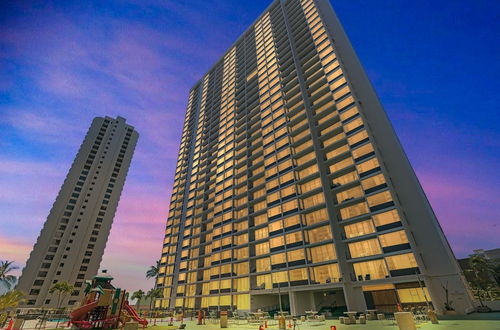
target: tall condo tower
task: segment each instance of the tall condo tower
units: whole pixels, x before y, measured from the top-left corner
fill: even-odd
[[[132,126],[126,124],[124,118],[97,117],[93,121],[64,182],[22,273],[17,288],[28,294],[24,307],[56,307],[58,302],[57,292],[53,295],[48,292],[57,281],[66,281],[74,285],[75,289],[63,302],[62,306],[72,306],[83,297],[84,281],[96,275],[99,267],[128,170],[139,135]]]
[[[472,300],[452,251],[387,117],[345,33],[328,0],[275,0],[214,66],[190,91],[162,252],[160,274],[156,286],[163,289],[163,298],[156,301],[157,307],[256,310],[288,309],[296,316],[308,310],[339,308],[360,311],[372,308],[381,311],[395,311],[397,306],[430,305],[442,313],[446,299],[443,287],[447,287],[454,308],[461,313],[472,308]]]

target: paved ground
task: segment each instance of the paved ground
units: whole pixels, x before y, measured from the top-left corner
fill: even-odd
[[[440,320],[439,324],[435,325],[430,323],[417,324],[417,328],[423,330],[500,330],[500,313],[490,313],[482,316],[470,315],[469,318],[481,318],[479,319],[468,319]],[[331,330],[330,327],[335,325],[337,330],[357,329],[374,330],[397,330],[399,327],[390,321],[367,321],[367,324],[345,325],[339,323],[339,321],[327,320],[324,324],[318,325],[301,324],[294,330]],[[220,330],[219,323],[209,323],[202,326],[196,325],[196,321],[186,321],[186,330]],[[230,323],[227,330],[259,330],[259,324],[250,325],[246,324],[238,325]],[[161,325],[147,327],[150,330],[169,330],[178,328],[179,322],[174,322],[174,327],[169,327],[161,323]],[[269,325],[268,330],[278,330],[277,325]]]
[[[416,325],[418,330],[500,330],[500,313],[476,314],[478,313],[465,316],[454,316],[453,319],[440,319],[439,324],[435,325],[429,322]],[[367,321],[368,324],[344,325],[335,320],[327,320],[324,324],[312,325],[305,323],[299,324],[295,330],[331,330],[330,326],[336,326],[336,330],[345,330],[349,329],[356,330],[399,330],[398,326],[390,321]],[[221,330],[219,323],[213,323],[207,322],[207,325],[198,326],[195,321],[186,320],[186,330]],[[236,324],[230,323],[227,330],[259,330],[259,324]],[[149,326],[147,330],[177,330],[180,322],[174,322],[174,327],[169,327],[166,322],[158,322],[156,326]],[[27,330],[35,328],[33,323],[28,321],[23,328]],[[268,326],[268,330],[279,330],[276,324],[272,324]],[[54,328],[56,323],[48,323],[46,329]],[[58,330],[65,326],[68,323],[61,323]],[[287,326],[287,330],[294,330],[289,328]]]

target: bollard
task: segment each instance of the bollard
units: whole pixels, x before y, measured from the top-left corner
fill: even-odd
[[[281,330],[285,330],[286,328],[286,322],[285,317],[281,314],[278,318],[279,323],[279,327],[277,327]]]
[[[439,324],[437,317],[437,316],[434,310],[429,310],[428,313],[429,318],[432,324]]]
[[[228,312],[226,311],[221,311],[220,314],[220,327],[223,328],[227,328],[228,326]]]

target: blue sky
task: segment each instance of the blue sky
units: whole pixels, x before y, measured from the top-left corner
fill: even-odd
[[[122,285],[132,290],[152,286],[144,280],[144,270],[159,257],[188,90],[211,66],[268,5],[268,1],[131,1],[2,1],[0,6],[0,220],[3,229],[0,233],[0,258],[12,259],[23,266],[90,123],[94,116],[123,116],[141,135],[109,240],[103,263]],[[499,89],[500,1],[353,1],[339,0],[332,3],[390,118],[456,254],[465,257],[473,248],[498,248],[500,203],[500,180],[496,170],[500,168]]]

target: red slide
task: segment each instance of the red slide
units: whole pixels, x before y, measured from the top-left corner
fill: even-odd
[[[148,322],[148,321],[139,317],[139,316],[133,307],[130,306],[126,300],[124,306],[127,312],[131,315],[134,320],[135,321],[144,326],[147,326]]]
[[[70,318],[71,322],[76,321],[78,321],[85,317],[86,314],[95,307],[97,306],[98,302],[96,301],[90,303],[80,307],[74,310],[70,313]]]

